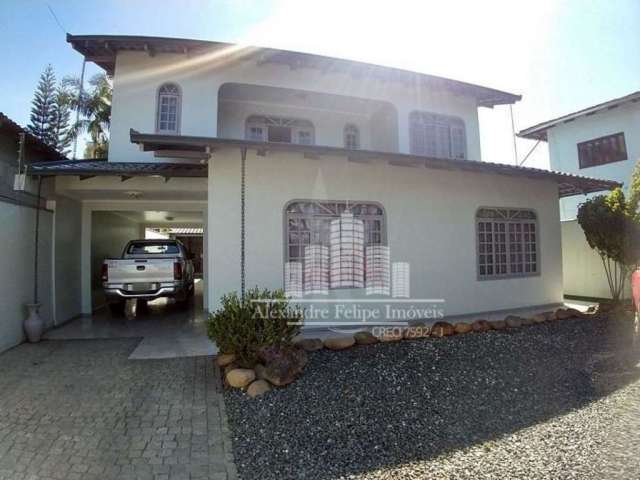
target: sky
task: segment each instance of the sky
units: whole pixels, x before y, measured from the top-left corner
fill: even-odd
[[[284,0],[257,1],[237,0],[0,0],[0,55],[2,67],[0,78],[0,110],[22,125],[28,124],[30,104],[40,73],[48,63],[52,64],[58,76],[79,75],[83,58],[65,42],[65,32],[76,34],[124,34],[196,38],[287,49],[352,59],[423,72],[487,86],[523,95],[523,99],[512,107],[516,131],[540,122],[635,91],[640,90],[640,0],[537,0],[529,2],[489,0],[408,1]],[[480,108],[482,160],[513,164],[515,160],[509,107],[503,106],[492,109]],[[548,150],[544,143],[538,146],[526,162],[527,166],[548,168]],[[518,161],[522,160],[536,142],[517,139]],[[96,66],[90,65],[87,75],[100,72]]]

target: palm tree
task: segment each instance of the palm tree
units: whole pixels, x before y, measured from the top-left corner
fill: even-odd
[[[73,77],[67,77],[64,82],[75,91],[73,107],[80,115],[78,122],[73,125],[71,134],[74,138],[83,133],[88,133],[90,138],[84,153],[84,158],[104,158],[108,155],[112,91],[111,79],[105,74],[97,74],[89,80],[89,88],[83,91],[82,96],[79,95],[80,80]]]

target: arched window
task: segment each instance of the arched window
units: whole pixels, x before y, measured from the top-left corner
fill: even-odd
[[[351,149],[355,150],[360,148],[360,136],[358,127],[353,124],[347,124],[344,128],[344,147],[347,149]]]
[[[161,86],[158,91],[156,131],[159,133],[172,134],[178,134],[180,127],[181,101],[181,95],[180,88],[175,83],[166,83]]]
[[[488,279],[512,276],[522,276],[537,275],[540,269],[539,264],[537,215],[534,211],[526,209],[502,208],[489,208],[485,207],[479,209],[476,214],[477,234],[478,275],[480,279]]]

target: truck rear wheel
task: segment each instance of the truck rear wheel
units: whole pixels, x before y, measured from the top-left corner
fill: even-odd
[[[112,315],[116,316],[120,316],[124,315],[125,304],[125,300],[116,300],[118,301],[108,303],[108,306],[110,311]]]

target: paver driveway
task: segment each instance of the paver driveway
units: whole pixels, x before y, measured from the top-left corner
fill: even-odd
[[[205,357],[134,361],[127,358],[140,339],[107,339],[103,340],[47,341],[34,345],[23,344],[0,355],[0,479],[231,479],[236,477],[222,399],[211,358]]]

